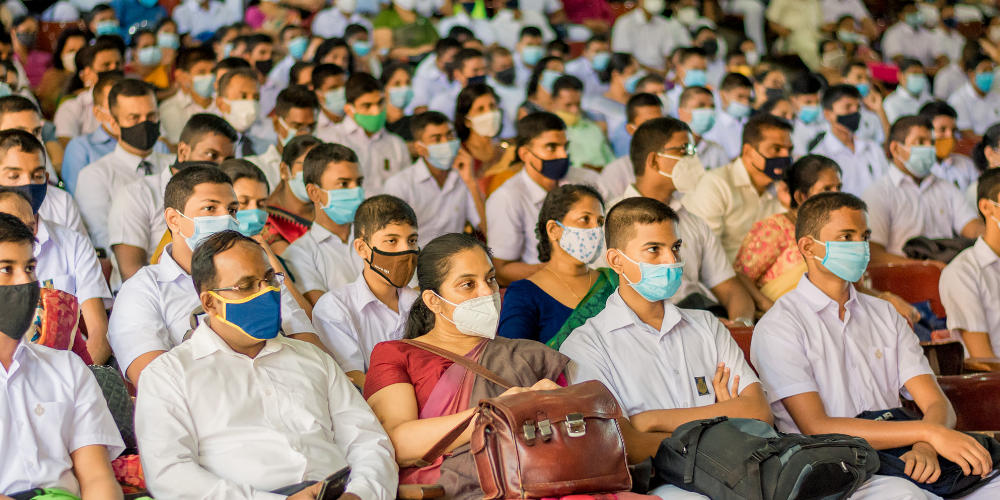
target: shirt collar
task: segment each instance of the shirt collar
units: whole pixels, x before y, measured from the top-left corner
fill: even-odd
[[[742,161],[742,157],[738,157],[731,165],[730,169],[731,177],[734,185],[739,187],[744,186],[748,186],[753,187],[747,168]]]
[[[979,237],[973,246],[973,253],[977,262],[981,268],[986,268],[999,261],[1000,261],[1000,256],[984,241],[983,237]]]
[[[218,352],[229,354],[235,356],[244,356],[235,351],[209,326],[207,321],[203,321],[196,328],[187,342],[191,343],[191,354],[194,359],[201,359]],[[281,342],[277,337],[273,339],[266,340],[264,346],[255,359],[258,359],[269,354],[279,351],[283,347]]]
[[[534,181],[527,173],[527,168],[532,168],[525,164],[517,175],[521,176],[521,181],[524,185],[529,199],[534,205],[541,205],[548,193],[548,192]]]
[[[364,129],[350,116],[345,116],[341,123],[342,126],[348,134],[359,134],[365,136],[368,140],[373,141],[380,139],[385,131],[384,127],[369,137]]]
[[[800,279],[795,291],[802,296],[805,301],[815,313],[831,306],[839,306],[836,302],[817,287],[808,278],[808,273],[806,273]],[[857,300],[857,292],[853,284],[849,284],[849,299],[846,305],[849,305]]]
[[[313,237],[317,243],[321,243],[333,237],[337,242],[341,242],[340,238],[328,230],[318,223],[313,223],[309,231],[313,233]]]
[[[48,227],[48,223],[40,217],[36,216],[38,224],[37,223],[38,228],[35,236],[38,244],[35,245],[34,254],[37,257],[41,252],[46,243],[50,241],[51,239],[50,231]]]
[[[162,282],[173,282],[180,278],[185,278],[190,279],[190,275],[182,269],[176,261],[172,257],[171,253],[172,247],[172,243],[165,246],[160,256],[159,262],[152,267],[156,274],[157,281]]]
[[[601,321],[597,326],[599,331],[611,333],[617,330],[634,325],[647,330],[650,326],[642,322],[636,314],[624,301],[620,295],[620,288],[615,290],[608,300],[605,308],[600,315]],[[664,315],[659,332],[660,337],[668,333],[678,325],[683,318],[677,307],[665,300],[663,301]],[[628,286],[623,280],[621,286]]]
[[[127,166],[132,169],[137,169],[140,163],[147,160],[147,158],[140,157],[126,151],[119,142],[113,151],[114,158],[118,160],[123,165]]]
[[[917,186],[920,191],[924,191],[934,184],[935,177],[934,175],[928,174],[919,184],[911,177],[902,172],[894,163],[890,163],[890,167],[888,175],[893,185],[897,187],[901,187],[905,184]]]

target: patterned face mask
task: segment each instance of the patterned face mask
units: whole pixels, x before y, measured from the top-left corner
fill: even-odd
[[[593,228],[578,228],[566,226],[559,221],[555,221],[563,230],[563,234],[559,241],[559,246],[572,257],[584,264],[590,264],[596,260],[600,251],[604,237],[603,228],[599,227]]]

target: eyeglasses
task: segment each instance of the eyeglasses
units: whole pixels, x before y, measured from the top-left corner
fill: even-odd
[[[671,158],[674,157],[667,152],[680,152],[682,156],[692,156],[696,154],[696,148],[694,144],[689,142],[677,147],[665,148],[662,153],[657,153],[661,156]]]
[[[256,279],[237,285],[229,287],[210,289],[213,292],[233,292],[246,295],[258,292],[265,286],[280,288],[284,282],[285,278],[284,274],[276,272],[270,277],[262,279]]]

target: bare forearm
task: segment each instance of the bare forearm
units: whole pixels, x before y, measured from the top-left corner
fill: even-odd
[[[100,481],[95,481],[85,487],[81,483],[81,500],[114,500],[123,498],[122,488],[115,480],[113,474],[107,478]]]
[[[87,349],[94,363],[100,365],[106,363],[111,355],[111,349],[107,337],[108,319],[106,311],[104,308],[103,299],[99,298],[92,298],[83,302],[81,306],[81,313],[87,328],[88,337],[87,340]]]
[[[753,319],[755,311],[755,303],[749,292],[738,278],[731,278],[712,289],[712,291],[719,299],[726,310],[730,320],[735,320],[739,318]]]
[[[945,400],[933,403],[923,410],[923,417],[922,421],[931,424],[943,426],[949,428],[954,428],[956,423],[956,416],[954,411],[950,404]]]
[[[448,433],[474,412],[476,408],[471,408],[462,412],[446,416],[413,420],[400,424],[389,430],[388,434],[396,452],[397,463],[402,466],[408,466],[416,463],[436,444]],[[469,441],[473,426],[470,422],[469,426],[447,449],[451,450]]]
[[[809,435],[816,434],[837,433],[860,437],[866,440],[876,449],[887,449],[910,446],[917,442],[930,440],[931,428],[935,425],[925,421],[877,421],[853,418],[845,418],[827,417],[822,419],[815,419],[807,425],[797,422],[802,432]]]
[[[128,279],[149,262],[149,258],[145,250],[134,246],[122,244],[113,245],[112,247],[123,282]]]
[[[750,295],[757,309],[765,312],[773,306],[773,302],[763,294],[752,280],[747,276],[740,272],[736,273],[737,278]]]
[[[653,410],[634,415],[630,419],[637,430],[644,432],[665,432],[672,433],[676,428],[685,423],[696,420],[715,418],[722,415],[732,418],[747,418],[756,419],[771,423],[773,418],[766,404],[762,404],[754,398],[739,397],[725,401],[701,407]]]

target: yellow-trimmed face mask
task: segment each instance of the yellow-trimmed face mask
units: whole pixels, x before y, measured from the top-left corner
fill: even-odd
[[[259,340],[265,340],[275,338],[280,330],[281,319],[280,290],[272,285],[263,288],[256,293],[245,298],[235,300],[223,298],[213,290],[208,292],[224,304],[222,316],[216,314],[214,318],[237,329],[249,337]]]

